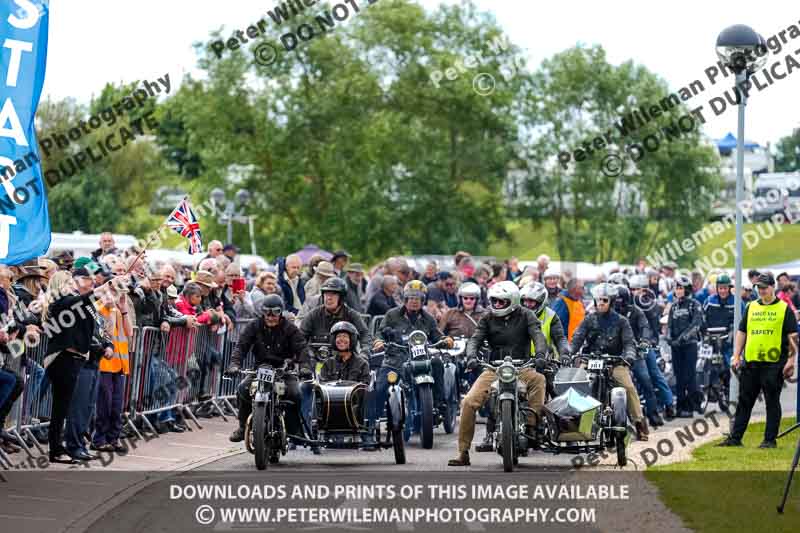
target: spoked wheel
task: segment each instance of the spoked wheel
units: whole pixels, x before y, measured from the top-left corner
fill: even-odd
[[[512,472],[515,462],[514,443],[513,405],[511,400],[503,400],[501,407],[501,448],[503,459],[504,472]]]
[[[254,454],[253,439],[253,432],[252,423],[253,417],[252,412],[246,423],[244,436],[244,440],[246,448],[249,453]]]
[[[398,430],[391,431],[391,436],[393,444],[394,453],[396,464],[402,465],[406,463],[405,449],[404,446],[405,444],[402,430]]]
[[[420,415],[421,423],[420,432],[422,447],[425,449],[432,449],[433,445],[433,430],[434,426],[433,405],[433,397],[431,385],[427,384],[418,388],[420,405]]]
[[[266,410],[266,404],[256,405],[253,414],[253,446],[255,458],[255,463],[258,470],[263,470],[267,468],[267,461],[268,457],[272,463],[271,441],[269,437],[271,430],[271,420],[267,421]]]

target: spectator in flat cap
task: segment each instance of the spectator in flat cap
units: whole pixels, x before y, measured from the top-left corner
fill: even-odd
[[[237,255],[240,251],[239,248],[234,245],[229,243],[224,246],[223,251],[223,255],[228,258],[232,262],[234,262]]]
[[[364,295],[366,287],[364,280],[364,276],[363,265],[359,263],[350,263],[346,268],[346,276],[345,280],[347,288],[347,292],[345,301],[346,305],[353,309],[359,313],[364,313]]]

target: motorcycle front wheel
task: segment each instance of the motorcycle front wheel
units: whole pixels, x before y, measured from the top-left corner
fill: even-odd
[[[514,464],[514,428],[513,403],[511,400],[504,400],[501,405],[501,448],[503,460],[504,472],[512,472]]]
[[[425,449],[432,449],[433,445],[433,431],[434,427],[433,404],[433,394],[430,384],[420,386],[418,390],[420,405],[420,432],[422,447]]]
[[[266,412],[267,408],[266,404],[262,404],[254,406],[253,417],[253,446],[255,458],[255,463],[258,470],[263,470],[267,468],[268,458],[271,454],[271,440],[268,438],[271,431],[271,420],[267,420]]]

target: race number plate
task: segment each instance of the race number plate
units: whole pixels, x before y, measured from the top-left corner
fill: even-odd
[[[274,370],[269,368],[259,368],[257,372],[257,379],[261,381],[268,383],[273,383],[274,379]]]
[[[424,345],[412,345],[411,348],[411,355],[414,357],[423,356],[426,354],[426,350]]]
[[[707,344],[703,344],[700,348],[700,354],[699,354],[701,358],[710,358],[713,352],[713,350],[712,346]]]
[[[604,361],[601,359],[597,359],[593,360],[589,360],[588,365],[588,370],[602,370],[604,367]]]

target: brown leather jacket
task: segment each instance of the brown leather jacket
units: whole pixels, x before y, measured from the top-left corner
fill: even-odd
[[[487,312],[487,310],[479,306],[469,314],[459,307],[448,309],[444,314],[439,321],[439,329],[446,335],[453,337],[461,337],[470,338],[474,333],[477,327],[478,322]]]

